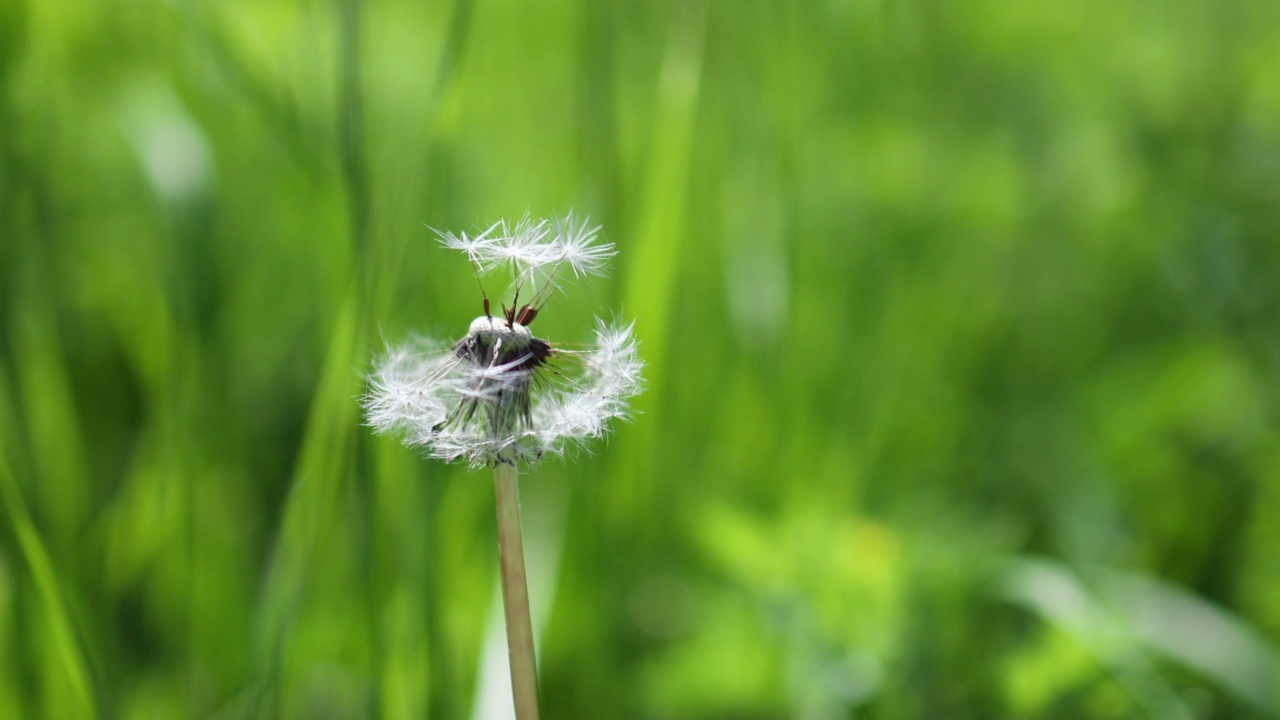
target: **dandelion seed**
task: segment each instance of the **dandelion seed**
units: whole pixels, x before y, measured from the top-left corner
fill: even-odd
[[[426,338],[393,348],[376,363],[363,404],[367,423],[379,432],[401,434],[407,445],[423,448],[430,456],[449,461],[464,459],[473,467],[503,463],[514,465],[534,461],[547,454],[560,455],[606,433],[610,420],[627,418],[628,400],[642,390],[642,366],[632,328],[598,321],[594,341],[587,349],[567,349],[535,336],[529,329],[553,293],[560,291],[559,275],[600,276],[616,252],[612,244],[597,242],[599,227],[570,216],[539,221],[526,216],[512,225],[502,220],[475,236],[436,231],[442,246],[463,252],[481,277],[500,268],[512,273],[509,307],[504,301],[496,316],[481,286],[484,314],[474,320],[465,336],[448,347]]]

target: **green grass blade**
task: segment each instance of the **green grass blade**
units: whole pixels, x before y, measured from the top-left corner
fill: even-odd
[[[274,685],[279,679],[280,664],[298,615],[315,558],[315,550],[334,513],[350,453],[353,434],[359,427],[355,397],[357,375],[352,371],[358,328],[356,292],[352,289],[335,324],[322,375],[314,396],[290,495],[285,507],[280,533],[273,551],[258,610],[258,658],[264,677],[262,690],[269,695],[279,691]]]
[[[78,640],[71,617],[64,600],[57,573],[28,509],[20,489],[12,476],[4,451],[0,447],[0,496],[26,562],[34,580],[50,624],[57,654],[65,671],[67,681],[85,717],[96,717],[98,707],[85,654]]]

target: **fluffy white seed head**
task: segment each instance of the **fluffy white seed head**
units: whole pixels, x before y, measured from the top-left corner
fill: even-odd
[[[376,362],[363,403],[368,424],[379,432],[400,434],[408,445],[422,448],[431,456],[451,461],[464,458],[473,467],[503,462],[516,464],[534,461],[548,453],[558,455],[606,434],[610,421],[628,417],[628,400],[643,389],[642,367],[632,326],[611,325],[597,320],[594,342],[587,349],[562,350],[535,336],[528,326],[537,316],[549,288],[559,289],[554,275],[563,269],[577,277],[603,274],[608,261],[616,254],[613,244],[595,242],[600,229],[570,216],[536,221],[526,216],[512,226],[502,220],[476,236],[438,232],[443,246],[463,252],[481,274],[505,266],[513,271],[515,286],[510,306],[504,303],[502,315],[476,317],[463,338],[449,346],[423,339],[392,348]],[[516,306],[516,295],[529,305]],[[522,295],[526,283],[534,286]]]
[[[628,400],[642,390],[642,363],[631,327],[610,326],[599,320],[594,342],[588,349],[556,352],[564,358],[555,374],[547,373],[541,365],[525,367],[534,338],[523,325],[494,332],[492,326],[506,321],[478,318],[464,342],[486,332],[496,339],[523,338],[530,343],[511,362],[475,365],[459,356],[457,347],[441,350],[437,343],[420,341],[389,350],[376,364],[364,402],[367,421],[377,432],[401,434],[407,445],[423,448],[433,457],[451,461],[463,458],[474,467],[500,462],[529,462],[548,454],[562,455],[570,447],[584,447],[587,441],[604,436],[611,420],[628,417]],[[522,398],[528,399],[528,415],[523,415]]]

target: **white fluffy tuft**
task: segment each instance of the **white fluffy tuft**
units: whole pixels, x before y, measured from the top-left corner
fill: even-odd
[[[363,403],[367,423],[378,432],[400,434],[407,445],[423,448],[430,456],[450,461],[464,458],[472,466],[532,462],[547,453],[563,455],[567,448],[604,436],[611,420],[628,418],[628,400],[643,390],[642,367],[632,326],[611,325],[598,320],[593,347],[582,350],[561,350],[533,337],[526,327],[495,317],[477,318],[465,338],[452,346],[424,339],[391,349],[376,362]],[[535,221],[527,215],[513,225],[501,220],[476,236],[436,231],[442,246],[463,252],[480,273],[506,267],[514,272],[517,290],[526,282],[539,281],[532,302],[544,297],[548,288],[559,289],[554,275],[563,268],[577,277],[604,274],[608,262],[616,253],[613,244],[596,242],[600,228],[570,215]],[[548,373],[547,360],[553,361],[556,371]]]

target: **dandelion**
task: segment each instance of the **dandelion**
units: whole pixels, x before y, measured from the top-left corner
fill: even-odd
[[[519,720],[537,718],[536,688],[519,516],[516,470],[549,455],[560,455],[606,434],[611,420],[627,418],[628,400],[642,390],[642,367],[632,326],[597,320],[593,341],[584,349],[555,345],[529,330],[552,296],[564,289],[561,280],[602,275],[616,251],[611,243],[598,242],[599,227],[570,216],[537,221],[527,216],[512,225],[502,220],[476,235],[436,231],[442,246],[464,253],[480,277],[502,269],[511,272],[510,305],[503,301],[496,315],[481,283],[483,315],[474,320],[463,338],[450,344],[422,338],[392,349],[376,363],[363,404],[368,424],[379,432],[400,434],[406,444],[445,461],[464,460],[473,468],[494,467],[503,583],[514,697]]]
[[[513,226],[501,221],[476,236],[438,232],[443,246],[463,252],[481,275],[505,267],[513,273],[512,302],[495,315],[481,286],[484,314],[473,321],[465,337],[449,346],[424,338],[390,350],[376,365],[364,403],[368,424],[380,432],[400,433],[407,445],[424,449],[430,456],[449,461],[464,459],[473,467],[528,463],[548,454],[559,455],[607,433],[609,421],[627,417],[627,400],[641,390],[641,364],[631,326],[597,321],[592,344],[586,348],[558,347],[532,334],[530,328],[553,292],[560,290],[558,275],[602,275],[607,261],[616,254],[612,244],[595,242],[599,229],[569,217],[535,222],[526,217]]]

